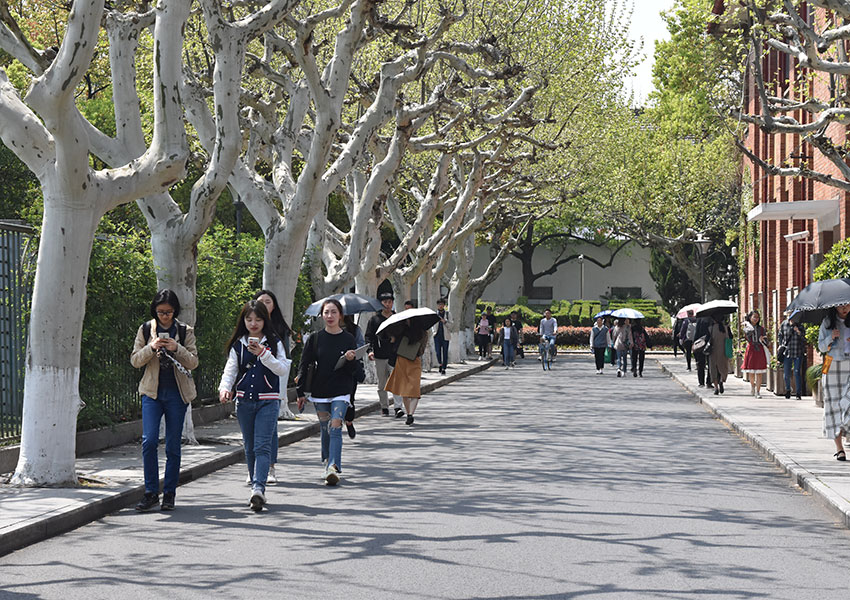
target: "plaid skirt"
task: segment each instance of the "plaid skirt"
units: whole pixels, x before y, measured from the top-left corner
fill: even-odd
[[[824,404],[823,434],[825,438],[833,439],[846,431],[850,431],[850,380],[850,361],[842,361],[834,360],[828,373],[821,378],[822,397]]]

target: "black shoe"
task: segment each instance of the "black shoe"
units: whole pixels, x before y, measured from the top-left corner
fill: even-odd
[[[642,372],[639,372],[639,377],[642,378],[643,376]]]
[[[636,377],[634,378],[638,377],[638,375],[636,371],[633,371],[633,377]]]
[[[801,400],[801,395],[797,394],[799,395],[796,395],[796,400]]]
[[[719,388],[715,388],[713,393],[715,394],[713,395],[719,395],[720,391],[719,392]]]
[[[346,422],[346,427],[348,434],[348,436],[352,439],[354,439],[356,435],[356,431],[353,422]]]
[[[411,425],[414,423],[414,419],[413,415],[408,415],[406,421],[406,425]]]
[[[718,384],[719,386],[719,390],[720,394],[723,394],[724,392],[724,387],[722,382]]]
[[[404,416],[405,414],[403,410],[398,408],[396,408],[395,411],[395,418],[400,418]]]
[[[389,416],[389,409],[387,408],[382,408],[381,411],[382,416]]]
[[[791,395],[790,390],[786,390],[785,394],[785,398],[789,400]]]
[[[171,511],[175,509],[175,493],[164,493],[161,505],[161,511]]]
[[[135,509],[140,512],[144,512],[149,510],[153,508],[159,504],[159,495],[155,493],[146,493],[136,506]]]

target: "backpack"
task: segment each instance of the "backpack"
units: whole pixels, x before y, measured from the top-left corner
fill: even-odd
[[[187,329],[187,325],[175,319],[175,322],[177,326],[178,336],[178,342],[182,345],[184,345]],[[151,322],[150,320],[143,323],[142,329],[145,345],[149,342],[151,334]]]
[[[697,322],[696,321],[692,322],[689,322],[687,326],[686,335],[686,340],[694,341],[697,327]]]

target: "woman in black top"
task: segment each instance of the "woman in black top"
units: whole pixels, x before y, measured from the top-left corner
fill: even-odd
[[[324,328],[310,336],[304,346],[298,379],[298,407],[301,411],[307,398],[314,404],[320,424],[322,461],[327,461],[323,477],[327,485],[338,484],[341,467],[342,439],[342,421],[351,399],[356,382],[363,382],[366,376],[361,360],[355,360],[356,343],[353,336],[341,328],[343,311],[340,303],[332,298],[323,302],[320,312],[325,324]],[[338,370],[336,366],[342,356],[346,358]],[[313,366],[312,376],[308,382],[308,370]]]

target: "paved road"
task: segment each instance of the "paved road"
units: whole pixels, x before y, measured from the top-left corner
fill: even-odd
[[[345,443],[343,485],[333,490],[320,485],[316,437],[281,451],[286,482],[269,489],[270,510],[258,515],[248,511],[243,468],[235,466],[178,489],[178,510],[170,514],[123,511],[86,527],[0,558],[0,599],[264,598],[427,599],[466,598],[672,598],[818,598],[847,596],[849,535],[826,511],[709,415],[649,362],[644,379],[596,376],[589,358],[572,357],[545,375],[530,359],[514,371],[492,369],[423,398],[415,427],[376,415],[361,419],[356,443]]]

